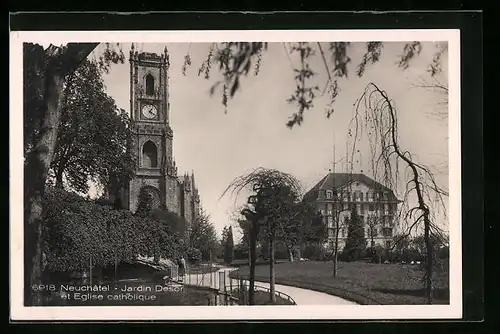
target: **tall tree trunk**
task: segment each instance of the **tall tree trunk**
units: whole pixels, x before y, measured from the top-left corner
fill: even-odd
[[[269,245],[270,263],[269,267],[270,271],[270,300],[273,304],[276,303],[275,284],[275,237],[274,228],[273,224],[270,224],[269,228],[270,230]]]
[[[377,228],[372,226],[370,228],[370,247],[374,247],[375,246],[374,237],[374,228]]]
[[[338,249],[339,229],[339,220],[340,218],[338,214],[336,214],[335,223],[335,231],[334,250],[333,270],[333,277],[337,277],[338,267]]]
[[[251,221],[250,227],[250,231],[249,235],[250,235],[249,241],[250,249],[249,256],[250,260],[249,277],[249,305],[255,305],[255,293],[254,289],[255,285],[255,268],[256,264],[257,252],[256,247],[259,227],[258,226],[259,221]]]
[[[48,64],[26,64],[26,66],[45,66],[43,94],[43,104],[40,115],[40,128],[33,143],[33,149],[28,153],[27,162],[24,172],[25,209],[24,216],[24,296],[26,306],[34,306],[41,305],[42,301],[41,296],[32,287],[41,283],[42,276],[43,244],[42,202],[44,194],[46,180],[54,152],[61,111],[61,104],[63,96],[63,87],[65,74],[73,72],[99,43],[70,43],[62,53],[60,48],[52,46],[45,51],[45,60],[48,60]],[[23,112],[33,112],[28,109]]]
[[[65,188],[64,187],[63,182],[63,177],[64,167],[63,162],[60,162],[56,170],[56,185],[55,183],[56,188],[61,189]]]
[[[425,276],[426,292],[426,298],[428,304],[432,304],[432,300],[433,298],[432,293],[433,288],[432,284],[433,262],[433,247],[431,243],[430,232],[430,223],[427,214],[424,218],[424,238],[426,250],[426,266],[425,264],[426,272]]]
[[[431,222],[429,216],[429,209],[424,199],[423,190],[423,186],[419,178],[419,173],[416,164],[405,153],[400,150],[396,136],[396,116],[390,100],[385,92],[381,91],[376,85],[372,84],[387,103],[387,105],[391,119],[391,139],[394,150],[398,157],[406,163],[412,172],[412,177],[411,181],[414,183],[414,187],[417,197],[418,206],[414,207],[414,209],[419,209],[422,213],[421,217],[424,221],[424,239],[426,251],[426,264],[425,268],[426,282],[425,286],[426,292],[427,303],[432,305],[432,277],[433,267],[432,262],[433,252],[430,237],[430,230]],[[420,217],[416,219],[415,224],[419,221]]]
[[[288,241],[288,239],[285,230],[281,221],[279,223],[281,231],[282,231],[283,235],[283,241],[287,250],[288,256],[289,261],[292,262],[294,261],[293,251],[293,247],[292,246]]]
[[[28,159],[28,163],[25,169],[25,195],[26,193],[25,223],[25,305],[41,305],[41,296],[31,287],[41,283],[43,247],[42,202],[44,194],[46,178],[52,160],[57,136],[57,132],[60,116],[60,105],[63,95],[63,85],[64,79],[63,75],[52,73],[48,73],[46,79],[45,98],[46,96],[46,109],[43,116],[42,124],[33,149],[29,154]]]

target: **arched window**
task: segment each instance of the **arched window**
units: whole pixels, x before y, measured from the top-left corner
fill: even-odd
[[[155,89],[154,85],[155,85],[154,81],[154,77],[149,73],[146,77],[146,95],[154,95],[154,91]]]
[[[142,156],[142,166],[148,168],[156,168],[157,166],[157,149],[156,145],[152,142],[151,141],[147,141],[143,146]]]

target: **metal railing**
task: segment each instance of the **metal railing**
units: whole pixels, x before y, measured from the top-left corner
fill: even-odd
[[[246,305],[248,302],[248,294],[250,286],[249,280],[240,278],[231,278],[229,274],[232,270],[228,270],[223,272],[219,272],[220,277],[219,290],[224,293],[228,293],[238,298],[240,305]],[[276,290],[274,292],[276,296],[286,300],[293,305],[297,305],[293,298],[287,294]],[[254,291],[263,291],[270,294],[270,288],[258,284],[254,284]]]
[[[231,289],[228,293],[237,298],[240,305],[247,305],[249,301],[249,281],[245,280],[240,280],[238,285]],[[285,300],[292,305],[297,305],[293,298],[287,294],[276,290],[274,291],[275,296]],[[255,284],[254,289],[255,292],[260,291],[270,294],[270,288]]]
[[[178,266],[171,266],[167,271],[172,274],[168,279],[185,285],[201,289],[211,290],[214,295],[212,299],[208,301],[208,305],[246,305],[248,302],[249,280],[237,277],[235,278],[230,277],[230,273],[236,269],[219,269],[211,265],[196,267],[189,267],[184,270],[184,275],[180,275]],[[293,298],[285,293],[275,290],[276,296],[288,301],[291,305],[297,305]],[[270,293],[270,288],[258,284],[254,284],[254,291],[262,291]]]
[[[293,305],[297,305],[296,303],[291,296],[282,292],[275,290],[275,295],[281,298],[286,300],[292,304]],[[270,293],[270,288],[264,287],[259,285],[255,285],[254,287],[254,291],[264,291],[268,293]]]

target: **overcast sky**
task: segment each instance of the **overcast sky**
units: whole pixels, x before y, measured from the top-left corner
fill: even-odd
[[[364,52],[364,43],[351,43],[349,56],[352,60],[348,79],[340,82],[341,91],[334,106],[336,111],[329,120],[325,115],[326,97],[318,97],[312,109],[306,112],[304,124],[291,130],[284,125],[297,108],[286,101],[295,88],[292,68],[298,66],[297,58],[287,55],[283,43],[270,43],[268,51],[264,53],[260,71],[257,76],[250,75],[241,82],[241,87],[234,99],[229,101],[227,113],[221,103],[220,90],[212,98],[208,90],[219,77],[214,66],[212,79],[206,80],[197,76],[198,69],[207,55],[209,44],[201,43],[166,44],[170,57],[170,123],[174,132],[173,143],[173,152],[180,174],[194,170],[197,185],[199,189],[203,207],[210,216],[219,233],[224,226],[231,224],[230,215],[235,209],[234,199],[229,197],[219,198],[225,189],[233,179],[257,167],[275,168],[293,175],[299,179],[306,191],[321,179],[332,166],[334,136],[337,160],[346,154],[347,128],[353,112],[353,103],[363,92],[367,83],[372,81],[385,90],[396,103],[398,113],[400,142],[403,148],[414,153],[418,161],[431,167],[440,185],[448,187],[447,169],[441,167],[448,159],[447,120],[432,118],[432,111],[446,111],[446,107],[441,104],[443,96],[435,92],[411,87],[424,78],[430,78],[426,71],[435,50],[434,43],[424,43],[421,55],[413,61],[409,69],[403,71],[395,65],[405,43],[385,42],[381,62],[368,67],[363,78],[356,77],[354,71]],[[112,96],[119,107],[129,111],[129,63],[113,65],[110,73],[104,76],[108,94]],[[326,79],[324,66],[319,56],[310,64],[317,73],[314,81],[322,90]],[[360,159],[356,157],[355,172],[362,170],[370,177],[368,152],[362,150]],[[165,44],[139,44],[135,45],[139,51],[162,53]],[[184,76],[181,70],[185,55],[188,49],[192,59],[192,65]],[[121,45],[128,59],[130,44]],[[447,79],[446,57],[443,61],[445,83]],[[99,47],[89,58],[96,56],[102,51]],[[345,165],[339,163],[336,168],[340,171]]]

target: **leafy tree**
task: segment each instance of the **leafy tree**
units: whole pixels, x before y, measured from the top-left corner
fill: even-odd
[[[250,228],[250,222],[243,218],[237,218],[236,221],[237,223],[242,236],[238,244],[245,248],[249,249],[249,243],[250,235],[249,236]]]
[[[304,224],[303,217],[305,216],[307,209],[303,202],[298,201],[298,196],[294,195],[285,196],[281,208],[281,215],[277,218],[276,222],[277,227],[276,231],[277,247],[281,244],[284,245],[288,260],[293,262],[294,258],[294,252],[296,247],[300,245],[301,238],[301,234],[304,228]]]
[[[322,244],[326,237],[326,225],[324,221],[323,216],[321,212],[317,212],[313,206],[309,203],[303,203],[305,210],[303,217],[302,223],[301,236],[302,241],[307,244]]]
[[[224,250],[224,262],[228,264],[232,263],[233,259],[233,255],[234,242],[232,230],[232,226],[229,226],[226,231],[227,231],[225,237],[223,244]]]
[[[348,231],[346,243],[343,251],[345,258],[349,261],[354,261],[359,260],[366,248],[366,240],[364,234],[364,225],[362,221],[359,216],[355,207],[351,208],[348,226]]]
[[[222,256],[224,260],[225,263],[231,263],[233,258],[233,252],[234,242],[232,234],[232,227],[230,226],[225,226],[222,231],[221,243],[222,251]]]
[[[216,251],[218,247],[218,243],[216,230],[214,226],[210,220],[210,216],[202,210],[200,213],[192,223],[191,225],[190,238],[189,245],[200,250],[202,254],[202,259],[209,260]]]
[[[225,248],[225,244],[227,239],[228,231],[228,226],[224,226],[222,230],[220,242],[220,253],[219,253],[222,258],[224,258]]]
[[[106,94],[104,85],[97,64],[85,60],[76,71],[68,75],[65,86],[59,127],[53,159],[51,165],[51,172],[54,177],[56,186],[63,187],[63,179],[64,175],[69,187],[82,193],[86,193],[89,188],[89,180],[101,181],[104,187],[114,186],[113,190],[130,179],[134,170],[133,157],[127,149],[127,144],[130,140],[129,121],[128,117],[124,110],[118,110],[113,99]]]

